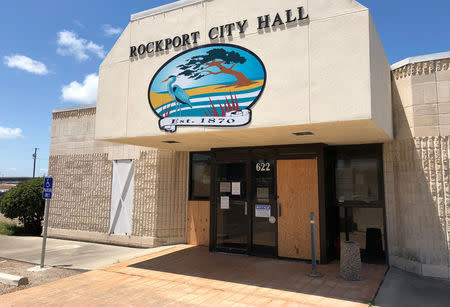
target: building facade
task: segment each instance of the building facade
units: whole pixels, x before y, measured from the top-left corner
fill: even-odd
[[[449,53],[412,58],[390,66],[369,11],[355,1],[285,1],[281,4],[268,1],[185,0],[133,15],[130,22],[100,67],[97,105],[53,111],[51,152],[49,172],[54,178],[55,192],[50,211],[49,236],[137,246],[154,246],[179,243],[209,246],[210,250],[306,260],[311,259],[310,214],[315,218],[317,257],[323,264],[339,257],[341,243],[346,240],[358,241],[364,262],[384,262],[422,275],[449,278],[449,229],[450,207],[449,168],[450,92]]]

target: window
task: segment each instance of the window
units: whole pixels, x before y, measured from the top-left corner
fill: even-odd
[[[338,202],[341,203],[347,201],[360,201],[368,203],[374,202],[378,200],[378,192],[377,159],[338,159],[336,167],[336,191]]]
[[[383,198],[382,191],[382,175],[380,171],[381,163],[381,154],[379,150],[373,150],[365,151],[362,147],[359,151],[352,147],[352,150],[346,150],[345,147],[337,151],[335,171],[336,193],[336,200],[339,205],[359,205],[380,206]]]
[[[339,258],[341,242],[346,241],[358,242],[361,250],[361,262],[378,263],[385,263],[386,242],[384,216],[385,218],[384,202],[383,157],[382,144],[365,144],[363,145],[337,146],[327,148],[326,156],[327,221],[327,243],[328,247],[327,254],[332,258]]]
[[[355,207],[349,208],[339,207],[340,223],[340,241],[350,241],[357,242],[363,251],[362,256],[362,261],[373,261],[377,257],[385,257],[385,242],[384,215],[383,208],[369,208]]]
[[[211,157],[209,153],[191,153],[190,166],[190,200],[208,200],[210,197],[210,163]]]

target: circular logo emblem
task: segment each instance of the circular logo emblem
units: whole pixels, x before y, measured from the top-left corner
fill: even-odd
[[[148,95],[150,107],[160,119],[160,129],[170,132],[175,132],[177,126],[242,126],[248,124],[251,119],[251,107],[259,99],[265,87],[266,79],[266,71],[262,62],[256,54],[242,47],[229,44],[211,44],[189,50],[177,55],[164,64],[154,76],[149,86]]]

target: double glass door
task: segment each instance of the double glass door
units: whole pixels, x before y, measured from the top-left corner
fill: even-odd
[[[278,212],[275,187],[275,160],[256,160],[248,163],[222,163],[217,165],[217,173],[215,182],[216,208],[216,250],[255,254],[265,256],[277,256],[277,228]]]

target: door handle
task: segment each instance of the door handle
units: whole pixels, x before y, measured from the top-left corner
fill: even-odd
[[[244,206],[245,204],[244,210],[244,214],[247,215],[247,205],[248,205],[246,201],[245,203]]]
[[[281,203],[277,203],[278,215],[278,217],[281,217],[281,211],[282,213],[281,208]]]

